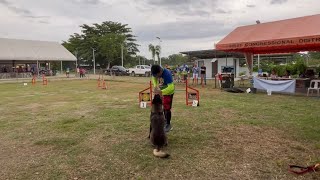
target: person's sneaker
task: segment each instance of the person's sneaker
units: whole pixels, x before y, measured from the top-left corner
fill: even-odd
[[[172,128],[171,124],[166,124],[164,130],[165,128],[165,131],[166,133],[170,131]]]

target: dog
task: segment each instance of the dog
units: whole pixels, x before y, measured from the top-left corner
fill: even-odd
[[[162,148],[167,145],[167,139],[166,134],[164,128],[165,123],[165,119],[163,111],[162,100],[160,95],[155,95],[152,102],[152,106],[150,118],[150,126],[149,137],[152,144],[156,147],[153,151],[153,155],[157,157],[164,158],[166,158],[170,156],[168,153],[161,151]]]

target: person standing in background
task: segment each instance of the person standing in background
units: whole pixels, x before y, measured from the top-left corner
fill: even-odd
[[[197,66],[197,64],[194,64],[192,71],[193,73],[193,83],[192,84],[196,83],[194,84],[198,85],[198,82],[199,70]]]
[[[206,86],[206,68],[204,64],[201,66],[201,85],[203,85],[203,80]]]

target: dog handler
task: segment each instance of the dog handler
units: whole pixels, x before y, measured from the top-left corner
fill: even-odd
[[[173,97],[175,89],[171,72],[167,69],[160,67],[162,66],[156,65],[152,65],[151,69],[153,86],[154,86],[154,93],[163,96],[163,106],[165,118],[166,120],[165,131],[168,132],[171,130],[171,122],[170,124],[171,118],[171,112]],[[159,86],[159,80],[162,78],[163,82],[162,86]]]

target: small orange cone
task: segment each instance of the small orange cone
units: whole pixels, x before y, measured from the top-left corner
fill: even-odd
[[[36,79],[35,74],[32,79],[32,85],[35,85],[36,83]]]
[[[102,89],[107,89],[106,83],[104,79],[103,81],[102,85]]]
[[[43,85],[47,85],[48,83],[47,77],[46,79],[44,74],[43,76]]]

